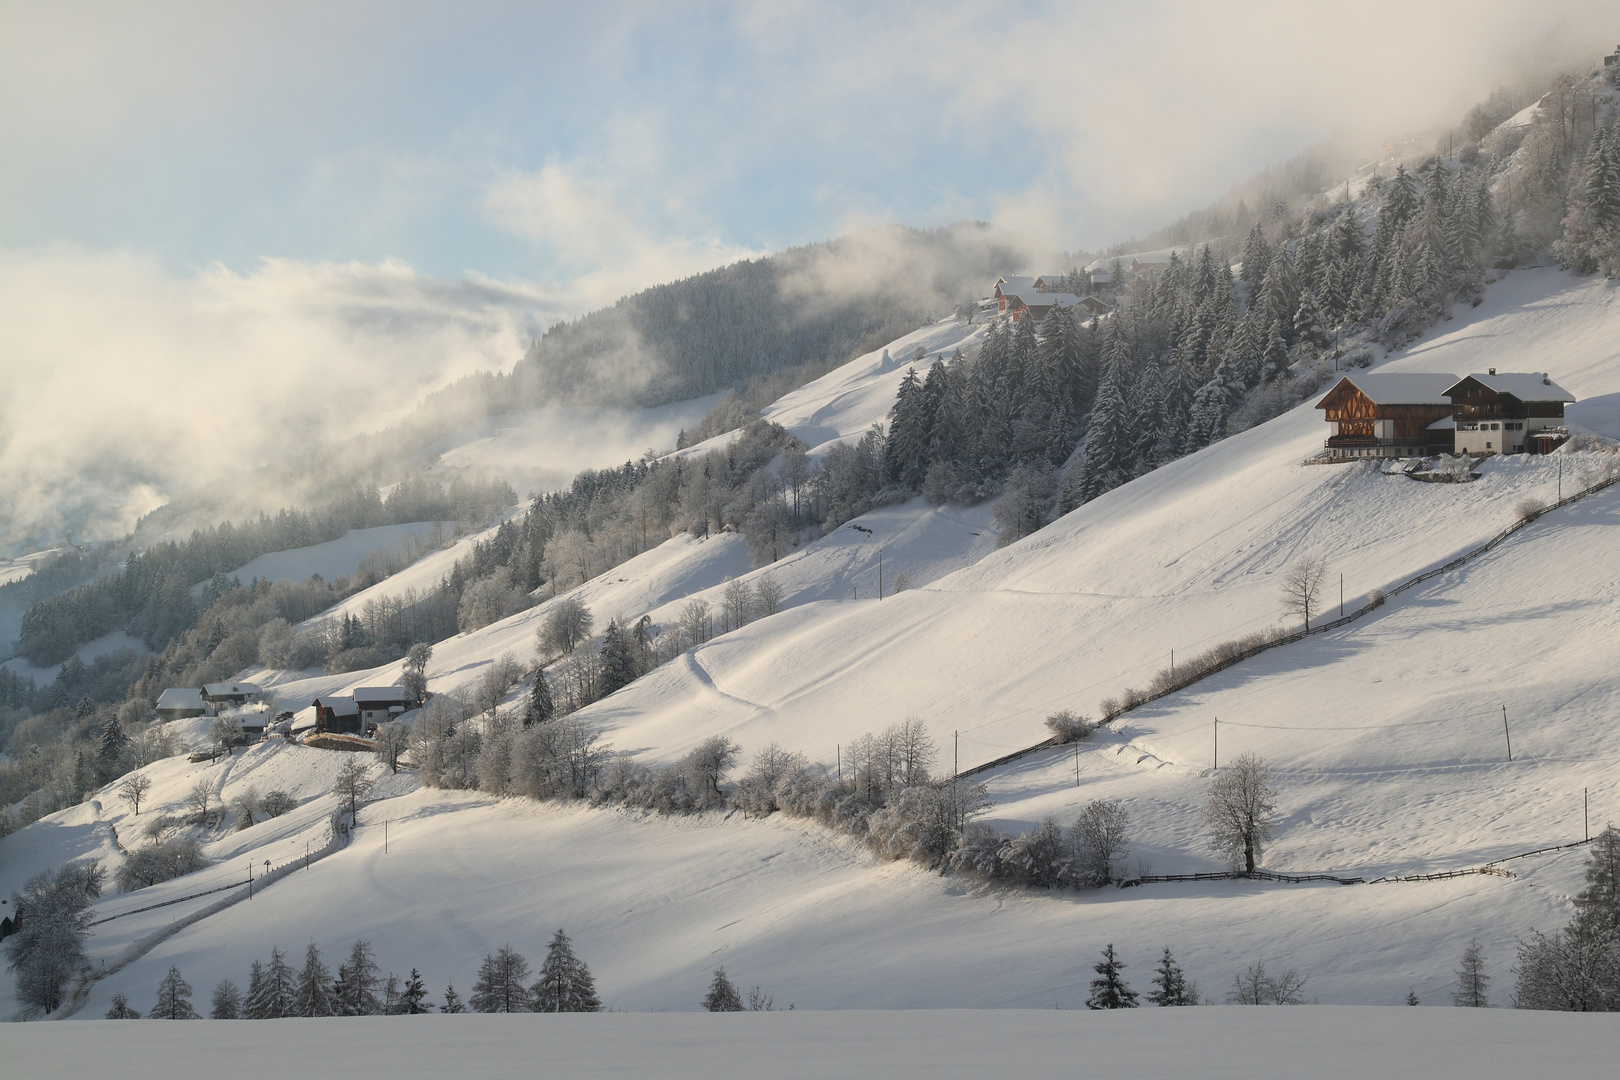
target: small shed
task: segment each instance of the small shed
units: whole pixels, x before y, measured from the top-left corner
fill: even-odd
[[[361,730],[359,711],[353,697],[335,695],[315,699],[312,705],[314,712],[314,729],[317,733],[336,734],[358,734]],[[295,731],[299,725],[295,724]]]

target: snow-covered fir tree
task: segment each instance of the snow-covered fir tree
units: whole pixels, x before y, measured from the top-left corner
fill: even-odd
[[[570,940],[559,928],[548,947],[547,954],[541,965],[538,979],[532,988],[533,1010],[537,1012],[599,1012],[602,1007],[588,966],[573,953]]]
[[[1121,975],[1121,970],[1127,965],[1115,955],[1114,948],[1111,942],[1103,952],[1103,959],[1093,966],[1099,976],[1090,983],[1090,994],[1087,1000],[1088,1009],[1096,1010],[1133,1008],[1137,1006],[1137,993],[1128,986]]]

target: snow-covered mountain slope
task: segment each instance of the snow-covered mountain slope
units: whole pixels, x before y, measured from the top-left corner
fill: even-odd
[[[828,761],[836,744],[914,714],[926,720],[943,746],[960,731],[964,768],[1041,739],[1043,716],[1061,706],[1093,712],[1098,699],[1143,682],[1171,659],[1280,621],[1279,575],[1302,556],[1322,556],[1344,580],[1347,605],[1446,561],[1503,529],[1527,494],[1551,500],[1559,486],[1557,458],[1492,458],[1478,483],[1424,485],[1364,463],[1304,467],[1302,460],[1319,452],[1326,426],[1309,401],[1282,417],[1172,463],[1081,508],[1030,537],[926,588],[893,598],[791,611],[718,639],[591,708],[617,740],[673,758],[706,734],[724,732],[751,749],[773,740]],[[1611,283],[1575,280],[1551,270],[1515,273],[1491,290],[1488,300],[1390,362],[1389,370],[1511,370],[1532,356],[1583,400],[1574,422],[1620,435],[1620,306]],[[1563,455],[1572,487],[1580,456]]]
[[[968,354],[981,342],[986,326],[946,319],[921,328],[852,361],[786,395],[761,412],[763,417],[784,427],[810,447],[812,455],[825,452],[831,444],[860,437],[873,423],[886,419],[907,368],[916,363],[921,369],[951,355],[959,348]],[[732,435],[727,434],[696,445],[689,452],[723,448]],[[924,360],[915,360],[918,347],[923,350]]]
[[[1051,895],[971,884],[876,860],[849,841],[793,819],[663,818],[415,790],[370,804],[352,845],[176,936],[96,986],[82,1015],[100,1015],[115,990],[143,1002],[171,963],[199,986],[244,977],[250,960],[315,939],[331,958],[357,936],[371,938],[385,967],[466,988],[482,955],[508,941],[534,958],[557,925],[568,929],[610,1003],[641,1009],[692,1009],[714,965],[802,1007],[1079,1004],[1097,948],[1114,941],[1141,987],[1163,944],[1214,994],[1255,959],[1311,974],[1306,995],[1337,1003],[1396,1002],[1411,985],[1426,1002],[1443,1001],[1464,942],[1478,934],[1505,1000],[1514,936],[1561,921],[1581,873],[1580,849],[1511,863],[1515,876],[1350,886],[1206,882]],[[1524,495],[1553,496],[1562,459],[1566,492],[1602,454],[1492,459],[1470,485],[1423,484],[1364,465],[1306,466],[1326,429],[1310,404],[1114,491],[1012,547],[990,552],[985,510],[935,510],[917,502],[863,516],[872,538],[846,527],[770,568],[798,604],[702,646],[589,709],[617,748],[668,761],[714,733],[734,737],[749,755],[771,740],[831,763],[838,744],[916,714],[931,726],[949,769],[955,731],[964,767],[1040,740],[1044,715],[1141,684],[1170,658],[1279,620],[1278,574],[1302,555],[1323,555],[1346,580],[1347,602],[1441,564],[1506,526]],[[1375,875],[1463,867],[1580,836],[1580,788],[1590,788],[1594,826],[1620,814],[1613,739],[1603,726],[1617,699],[1613,556],[1619,489],[1540,518],[1485,557],[1406,592],[1354,625],[1273,651],[1128,715],[1081,747],[1025,757],[988,775],[995,823],[1008,829],[1051,815],[1065,821],[1092,798],[1120,799],[1130,812],[1133,850],[1156,873],[1212,868],[1198,825],[1214,715],[1222,717],[1221,757],[1253,750],[1276,768],[1283,819],[1266,866]],[[1391,361],[1391,370],[1544,369],[1582,398],[1574,423],[1620,435],[1620,313],[1614,285],[1542,270],[1511,273],[1486,299]],[[748,566],[739,538],[671,541],[580,590],[598,616],[667,610]],[[431,671],[435,691],[467,684],[500,652],[527,653],[542,607],[438,646]],[[915,574],[925,587],[874,600],[877,541],[887,562],[909,546],[943,575]],[[14,887],[12,846],[70,824],[52,817],[0,842],[1,887]],[[83,822],[55,853],[104,851],[105,840]],[[1505,702],[1516,746],[1511,765],[1495,730]],[[392,677],[387,670],[333,677],[350,685]],[[206,767],[178,763],[169,790]],[[126,938],[94,939],[98,959]]]
[[[351,530],[334,540],[301,548],[269,553],[258,557],[228,574],[247,584],[257,578],[276,580],[287,579],[305,581],[316,573],[328,580],[353,573],[367,555],[377,552],[392,552],[407,544],[428,545],[443,534],[444,526],[433,522],[412,523]]]

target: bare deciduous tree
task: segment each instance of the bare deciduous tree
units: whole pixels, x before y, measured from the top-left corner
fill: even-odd
[[[1261,758],[1247,752],[1221,770],[1210,786],[1209,802],[1203,817],[1211,832],[1211,847],[1220,855],[1228,859],[1235,867],[1241,864],[1245,872],[1254,873],[1264,845],[1275,833],[1276,794],[1270,783],[1270,771]]]
[[[340,768],[334,782],[333,793],[352,817],[357,813],[358,803],[366,798],[374,783],[369,774],[368,765],[357,755],[351,755]]]
[[[1123,866],[1129,854],[1127,831],[1129,816],[1122,804],[1098,799],[1085,806],[1073,826],[1077,878],[1083,886],[1099,888],[1122,877]]]
[[[1282,581],[1282,595],[1284,608],[1288,613],[1301,616],[1308,631],[1312,613],[1318,610],[1321,591],[1327,574],[1327,561],[1320,557],[1307,557],[1297,562],[1285,572]]]
[[[783,590],[780,584],[767,574],[762,574],[754,583],[754,600],[760,617],[772,616],[780,610],[783,597]]]
[[[426,700],[427,688],[426,668],[433,651],[431,644],[419,642],[411,646],[407,654],[401,684],[408,697],[419,704]]]
[[[706,601],[694,598],[683,607],[680,617],[680,630],[682,639],[688,648],[708,641],[712,636],[712,622],[710,605]]]
[[[748,586],[737,580],[733,579],[727,583],[723,593],[721,605],[724,631],[728,632],[738,629],[747,624],[752,614],[753,605],[751,591]]]
[[[1308,976],[1300,976],[1294,968],[1289,968],[1276,977],[1267,973],[1262,962],[1256,962],[1240,975],[1236,976],[1226,998],[1227,1004],[1250,1005],[1297,1005],[1303,1002],[1302,990]]]
[[[198,824],[205,826],[209,823],[213,794],[213,788],[207,780],[198,780],[187,794],[187,804],[192,811]]]
[[[408,745],[410,729],[403,721],[393,721],[379,727],[375,737],[378,756],[389,768],[390,772],[397,773],[399,760]]]
[[[138,772],[129,776],[118,788],[119,798],[127,803],[137,817],[140,812],[140,803],[150,791],[152,787],[152,782],[150,778]]]
[[[538,634],[538,643],[543,656],[558,656],[572,653],[578,644],[590,638],[594,620],[590,611],[577,599],[569,597],[558,601],[548,613]]]

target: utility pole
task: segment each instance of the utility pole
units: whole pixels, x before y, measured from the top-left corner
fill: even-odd
[[[247,865],[249,892],[249,896],[250,902],[253,898],[253,876],[252,872],[253,866],[251,858],[250,858]]]
[[[837,772],[838,778],[841,782],[842,777],[841,764],[841,744],[835,744],[835,753],[837,757]]]
[[[953,731],[953,778],[959,775],[959,731]]]
[[[1513,759],[1511,747],[1511,738],[1508,723],[1507,711],[1504,703],[1502,707],[1504,726],[1504,731],[1507,747],[1507,759],[1510,763]]]
[[[1558,502],[1562,503],[1562,455],[1557,458],[1558,478]]]
[[[1341,572],[1339,585],[1340,597],[1340,614],[1341,620],[1344,616],[1344,578]]]
[[[1586,841],[1590,841],[1589,808],[1589,799],[1588,788],[1583,787],[1583,817],[1584,833]]]

